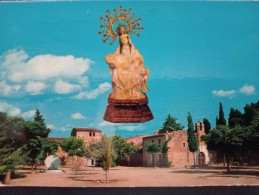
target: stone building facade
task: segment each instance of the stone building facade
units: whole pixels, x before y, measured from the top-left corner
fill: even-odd
[[[201,136],[204,135],[205,135],[205,127],[203,123],[199,121],[198,121],[195,126],[196,131],[197,135],[198,145],[198,149],[195,153],[195,165],[199,165],[202,166],[208,164],[209,164],[210,160],[210,155],[207,149],[207,146],[205,142],[201,140]]]
[[[188,142],[187,131],[181,130],[176,131],[172,129],[168,129],[165,133],[160,133],[157,130],[153,135],[149,136],[143,138],[143,147],[148,142],[156,142],[162,145],[168,140],[169,140],[167,145],[168,149],[167,153],[158,152],[154,154],[154,155],[143,150],[143,166],[153,166],[155,160],[157,165],[165,166],[165,158],[169,164],[167,164],[168,166],[179,167],[189,167],[195,165],[203,165],[208,164],[209,160],[209,156],[208,152],[206,148],[206,144],[202,141],[201,141],[200,137],[205,134],[205,130],[204,125],[199,121],[196,125],[197,137],[199,145],[197,152],[193,153],[189,151]]]
[[[91,145],[96,143],[100,141],[102,136],[102,131],[98,129],[92,128],[88,128],[76,127],[72,129],[71,136],[75,136],[75,137],[83,139],[86,146],[89,147]]]

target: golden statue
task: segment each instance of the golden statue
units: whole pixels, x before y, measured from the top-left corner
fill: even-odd
[[[106,63],[109,65],[109,69],[112,76],[112,92],[109,97],[108,103],[109,103],[105,114],[104,119],[113,122],[145,122],[154,118],[153,116],[148,106],[147,107],[148,100],[145,94],[141,90],[149,91],[147,87],[147,83],[149,75],[149,70],[144,67],[144,61],[142,56],[134,46],[130,39],[129,34],[134,34],[139,35],[136,31],[144,29],[139,24],[140,18],[134,20],[134,15],[129,17],[131,9],[125,10],[123,10],[121,5],[119,8],[120,14],[118,14],[116,9],[114,9],[114,17],[107,9],[105,18],[100,18],[103,23],[100,28],[105,28],[106,30],[98,32],[104,36],[103,43],[112,38],[111,45],[119,37],[119,45],[113,54],[108,54],[105,59]],[[113,29],[117,21],[118,25],[115,33]],[[116,114],[122,114],[127,115],[122,117]],[[148,117],[144,116],[148,113]],[[122,24],[123,21],[126,24]]]

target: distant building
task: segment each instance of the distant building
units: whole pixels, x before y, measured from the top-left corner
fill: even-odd
[[[92,128],[88,128],[76,127],[72,129],[71,136],[75,136],[75,137],[83,139],[86,146],[89,147],[91,145],[96,143],[100,141],[102,136],[102,131],[98,129]]]
[[[206,148],[206,144],[202,141],[200,137],[205,134],[204,124],[201,121],[196,124],[197,139],[199,144],[197,152],[193,153],[189,151],[188,142],[187,131],[181,130],[168,129],[165,133],[159,133],[162,131],[157,131],[152,135],[143,138],[143,146],[145,146],[147,142],[156,142],[162,145],[171,137],[170,141],[168,141],[168,149],[167,153],[158,152],[153,155],[143,150],[143,166],[153,166],[155,160],[157,165],[162,166],[186,167],[194,165],[204,165],[209,163],[209,157],[208,152]]]

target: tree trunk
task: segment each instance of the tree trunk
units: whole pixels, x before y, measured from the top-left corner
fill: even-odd
[[[156,155],[157,154],[153,153],[154,157],[153,160],[154,158],[154,167],[156,170]]]
[[[225,167],[226,160],[225,153],[223,155],[223,166]]]
[[[106,184],[108,180],[108,171],[106,171]]]
[[[5,176],[4,183],[5,184],[9,185],[11,181],[11,172],[12,171],[8,170]]]
[[[33,173],[34,167],[33,163],[31,166],[31,173]]]
[[[226,160],[227,166],[227,173],[230,173],[230,159],[227,155],[227,162]]]
[[[194,168],[196,166],[195,153],[193,152],[194,164]]]

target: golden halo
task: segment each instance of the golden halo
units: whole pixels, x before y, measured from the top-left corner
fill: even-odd
[[[136,31],[143,30],[143,26],[142,28],[139,23],[141,20],[141,18],[134,19],[135,15],[130,13],[131,12],[131,8],[126,9],[128,10],[122,8],[122,6],[119,6],[119,10],[116,10],[116,8],[113,9],[114,13],[113,14],[108,10],[106,10],[106,13],[105,17],[100,17],[100,21],[104,22],[100,26],[102,30],[97,33],[103,36],[103,42],[105,42],[109,40],[111,40],[110,44],[112,45],[115,40],[119,37],[120,33],[123,34],[127,33],[128,34],[133,34],[139,36],[139,33]],[[117,30],[115,31],[113,30],[115,23],[118,23]],[[122,21],[124,21],[124,24],[121,24]],[[121,32],[121,29],[123,29],[123,32]],[[126,30],[125,31],[125,26],[126,26]],[[120,27],[124,26],[123,27],[123,28]]]

